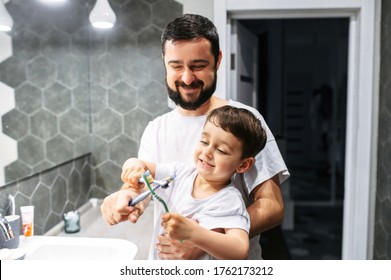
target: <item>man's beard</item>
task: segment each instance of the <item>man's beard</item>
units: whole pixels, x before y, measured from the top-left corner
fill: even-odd
[[[189,110],[195,110],[202,106],[206,102],[211,98],[216,89],[217,79],[217,74],[215,74],[214,80],[211,86],[207,88],[203,88],[204,84],[202,81],[197,80],[193,81],[189,86],[181,82],[176,81],[175,84],[176,90],[172,90],[169,86],[166,79],[166,86],[168,91],[168,95],[171,100],[178,106],[184,109]],[[200,94],[197,100],[190,102],[185,101],[181,96],[179,91],[179,87],[195,89],[196,88],[201,88]]]

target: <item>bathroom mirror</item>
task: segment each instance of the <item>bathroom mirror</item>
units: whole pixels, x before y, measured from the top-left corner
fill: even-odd
[[[126,158],[137,155],[138,142],[147,123],[156,116],[168,110],[167,99],[164,77],[164,67],[161,59],[160,38],[162,30],[169,21],[183,13],[182,5],[173,0],[165,1],[151,1],[137,0],[131,1],[109,0],[110,4],[117,16],[117,21],[113,29],[99,30],[93,28],[88,20],[90,12],[96,0],[74,1],[70,0],[60,4],[47,5],[40,1],[8,0],[6,7],[14,21],[13,29],[9,32],[0,34],[0,187],[87,154],[92,153],[93,168],[96,168],[96,184],[113,188],[118,187],[120,167]]]
[[[55,6],[44,5],[38,1],[22,1],[12,0],[5,4],[14,21],[14,28],[9,32],[0,34],[0,92],[2,103],[0,111],[1,122],[0,127],[1,158],[0,165],[0,186],[41,171],[87,153],[91,150],[89,130],[90,100],[89,81],[90,77],[89,68],[89,32],[87,12],[84,1],[68,1],[68,3]]]

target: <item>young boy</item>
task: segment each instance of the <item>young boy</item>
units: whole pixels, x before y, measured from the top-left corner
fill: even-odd
[[[149,170],[152,176],[157,179],[175,175],[176,178],[167,189],[158,188],[155,192],[166,201],[170,212],[162,215],[162,220],[155,225],[149,259],[158,259],[158,252],[154,245],[159,234],[165,234],[170,238],[191,243],[206,252],[201,259],[246,259],[249,248],[249,233],[250,220],[240,193],[231,183],[231,177],[236,173],[243,173],[249,170],[255,162],[255,157],[264,147],[266,143],[266,133],[258,119],[249,110],[228,106],[223,106],[210,112],[206,120],[200,140],[194,152],[195,167],[182,163],[158,164],[142,161],[135,158],[129,159],[124,163],[121,178],[134,189],[139,191],[141,186],[138,181],[144,171]]]

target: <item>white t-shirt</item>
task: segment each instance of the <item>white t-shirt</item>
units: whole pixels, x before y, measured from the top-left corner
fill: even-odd
[[[160,162],[165,163],[181,161],[194,165],[193,156],[196,144],[200,139],[206,116],[190,117],[185,117],[180,114],[177,109],[176,109],[156,118],[148,124],[141,139],[138,157],[143,160],[159,163]],[[247,172],[243,174],[238,174],[234,176],[233,184],[241,193],[247,207],[251,202],[249,195],[256,186],[278,174],[279,179],[281,183],[289,177],[289,173],[276,143],[275,139],[260,113],[253,108],[236,101],[230,100],[228,105],[236,107],[248,109],[261,120],[263,126],[267,133],[267,142],[265,147],[256,157],[255,165]],[[261,248],[259,242],[259,235],[250,239],[250,246],[249,259],[262,259]],[[155,205],[154,220],[161,217],[162,212],[160,207],[156,207],[156,202]]]
[[[158,188],[155,192],[166,202],[169,212],[178,213],[185,217],[190,218],[198,222],[200,226],[208,229],[227,228],[238,228],[249,232],[250,226],[250,222],[248,214],[240,192],[230,184],[216,193],[206,198],[197,199],[192,196],[193,185],[197,174],[195,167],[184,163],[174,162],[176,163],[157,164],[155,178],[162,179],[173,175],[177,176],[167,189]],[[148,259],[159,259],[155,245],[157,242],[157,236],[163,233],[160,219],[156,219],[155,222],[151,246]],[[157,208],[164,209],[160,202],[155,199],[155,204]],[[199,259],[213,259],[211,255],[205,254]]]

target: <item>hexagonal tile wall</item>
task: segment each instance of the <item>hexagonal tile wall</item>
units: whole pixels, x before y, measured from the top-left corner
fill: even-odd
[[[5,181],[4,167],[16,160],[18,156],[17,149],[17,142],[13,139],[3,133],[2,116],[9,111],[15,108],[15,104],[14,89],[8,86],[0,81],[0,96],[1,100],[0,105],[0,146],[2,150],[2,153],[0,161],[0,185],[4,185]],[[12,43],[11,38],[7,33],[0,32],[0,63],[12,56]]]

